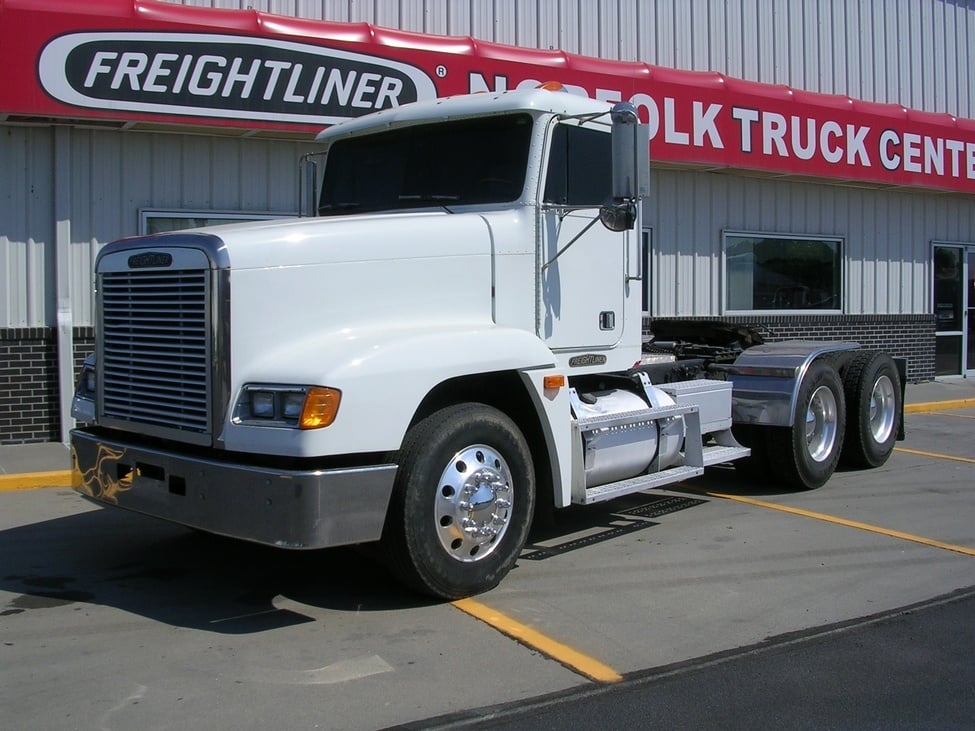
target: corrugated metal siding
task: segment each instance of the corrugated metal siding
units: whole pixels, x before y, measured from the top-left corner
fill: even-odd
[[[710,316],[722,313],[722,232],[729,231],[794,234],[843,238],[844,245],[844,311],[847,315],[924,313],[930,310],[930,284],[927,277],[931,241],[975,241],[975,204],[962,196],[874,190],[691,171],[659,170],[654,173],[651,196],[645,207],[644,225],[653,229],[651,312],[655,316]]]
[[[54,196],[57,185],[68,185],[70,216],[70,285],[74,325],[92,325],[92,299],[93,263],[99,246],[110,241],[139,233],[139,209],[180,209],[228,212],[294,214],[297,202],[296,175],[298,157],[311,146],[294,142],[103,130],[5,126],[0,137],[0,159],[4,173],[0,178],[0,259],[5,286],[0,297],[0,327],[53,326],[56,314]],[[67,135],[68,141],[65,160],[55,160],[55,134]]]
[[[4,288],[0,296],[0,327],[29,327],[53,322],[53,312],[48,309],[54,298],[54,250],[53,187],[50,183],[53,169],[53,149],[51,131],[13,127],[0,130],[0,222],[0,262]]]
[[[487,41],[571,52],[610,59],[638,61],[681,69],[718,71],[741,78],[879,102],[898,103],[913,108],[975,118],[975,0],[655,0],[341,0],[186,0],[181,4],[238,9],[247,8],[289,16],[348,22],[363,22],[429,34],[473,36]]]

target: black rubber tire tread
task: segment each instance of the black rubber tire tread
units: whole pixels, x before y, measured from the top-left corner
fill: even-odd
[[[812,489],[822,486],[832,475],[839,461],[845,432],[845,399],[842,381],[837,371],[828,360],[817,360],[811,364],[800,386],[797,402],[795,423],[792,427],[769,427],[767,435],[767,445],[771,471],[775,479],[795,489]],[[823,462],[816,462],[809,454],[805,439],[805,414],[811,397],[820,386],[827,386],[833,393],[837,407],[837,433],[831,453]]]
[[[535,484],[532,458],[524,436],[511,419],[499,410],[483,404],[465,403],[442,408],[414,425],[407,434],[399,454],[399,466],[380,544],[386,563],[398,580],[420,593],[451,600],[481,593],[497,586],[514,565],[527,539],[535,503]],[[445,553],[435,533],[433,511],[440,476],[445,464],[458,450],[475,443],[484,443],[501,452],[512,473],[513,504],[511,522],[497,547],[487,556],[477,562],[461,563]]]
[[[893,359],[884,352],[865,350],[858,351],[850,362],[844,374],[844,389],[847,408],[846,435],[840,461],[843,465],[862,469],[879,467],[886,462],[893,450],[899,429],[902,412],[902,394],[899,374]],[[891,434],[885,442],[880,443],[875,440],[869,426],[870,399],[874,385],[882,375],[888,376],[893,386],[895,401],[895,417]]]
[[[742,477],[752,482],[762,484],[767,483],[771,476],[767,437],[770,427],[750,424],[735,424],[733,428],[733,433],[737,441],[743,446],[749,447],[751,451],[750,456],[733,462],[735,470]]]

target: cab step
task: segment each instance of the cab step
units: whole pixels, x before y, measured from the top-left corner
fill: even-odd
[[[711,466],[728,462],[749,456],[751,451],[750,448],[739,446],[709,446],[702,449],[704,466]]]
[[[624,480],[593,487],[587,488],[581,500],[575,502],[579,504],[587,505],[605,501],[637,492],[659,487],[699,476],[704,472],[704,467],[682,466],[673,467],[651,474],[638,476]]]

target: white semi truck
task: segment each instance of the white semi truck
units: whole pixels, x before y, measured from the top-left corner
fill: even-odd
[[[640,209],[649,187],[649,142],[633,108],[540,89],[462,96],[398,107],[331,127],[320,134],[325,165],[307,160],[304,193],[314,215],[130,238],[104,246],[96,261],[96,351],[82,370],[73,412],[84,425],[71,433],[78,491],[92,499],[215,533],[297,550],[377,541],[395,574],[412,588],[447,599],[478,593],[497,585],[520,556],[535,511],[592,503],[693,478],[710,465],[732,462],[753,475],[803,489],[826,483],[840,460],[860,468],[884,464],[902,433],[904,362],[849,342],[763,342],[752,331],[713,323],[671,321],[649,341],[642,332]]]

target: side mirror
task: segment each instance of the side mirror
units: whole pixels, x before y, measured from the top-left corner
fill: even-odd
[[[624,201],[609,201],[600,207],[599,218],[604,227],[613,232],[620,232],[632,229],[636,222],[636,204],[632,201],[626,200]]]
[[[612,195],[615,201],[636,201],[649,196],[649,127],[640,123],[636,108],[633,104],[626,102],[619,102],[611,110],[612,134],[612,161],[613,183]]]

